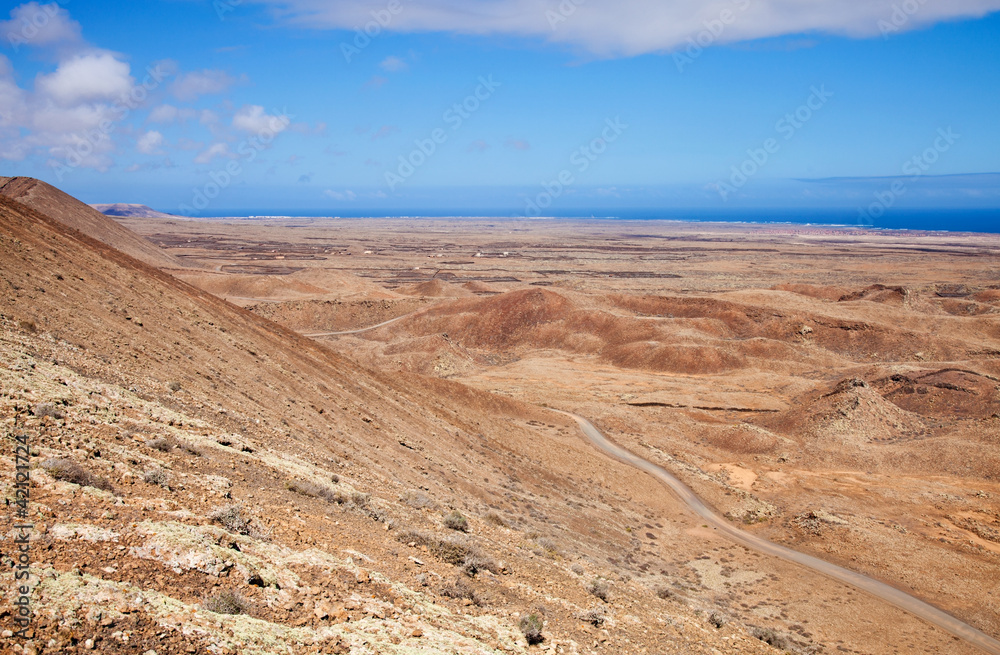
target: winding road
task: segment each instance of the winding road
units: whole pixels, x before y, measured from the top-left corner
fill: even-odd
[[[785,547],[739,529],[714,511],[680,480],[665,469],[642,458],[610,441],[588,420],[572,413],[555,410],[574,419],[590,442],[610,457],[648,473],[665,484],[693,511],[702,519],[734,542],[762,553],[795,563],[868,593],[936,626],[986,653],[1000,655],[1000,641],[967,624],[947,613],[896,588],[861,574],[809,555]]]
[[[357,329],[344,331],[330,332],[307,334],[301,335],[310,338],[333,336],[355,334],[366,332],[394,323],[408,317],[412,316],[422,310],[418,310],[417,312],[413,312],[399,316],[375,325]]]

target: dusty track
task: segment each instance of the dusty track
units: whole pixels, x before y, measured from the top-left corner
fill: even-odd
[[[868,593],[914,615],[987,653],[1000,655],[1000,642],[992,637],[933,606],[887,584],[812,556],[790,549],[736,528],[708,506],[687,486],[664,468],[650,462],[611,442],[587,419],[571,413],[555,410],[574,419],[590,442],[610,457],[648,473],[667,485],[687,506],[711,526],[735,542],[764,554],[774,556],[805,567]]]

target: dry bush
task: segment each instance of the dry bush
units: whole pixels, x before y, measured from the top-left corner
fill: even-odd
[[[167,384],[167,388],[172,392],[179,392],[182,387],[180,383],[176,381],[172,381]]]
[[[577,618],[596,627],[602,626],[607,621],[607,612],[603,606],[596,606],[578,614]]]
[[[210,514],[209,518],[223,527],[231,533],[247,536],[256,539],[266,540],[269,536],[268,532],[246,516],[241,505],[237,504],[231,504],[217,509]]]
[[[217,594],[206,598],[202,605],[203,609],[219,614],[236,615],[248,613],[251,607],[250,602],[237,591],[229,590],[223,590]]]
[[[786,637],[780,634],[773,629],[756,627],[752,631],[752,636],[772,646],[781,650],[790,650],[791,644]]]
[[[662,586],[657,588],[655,592],[658,597],[665,600],[676,598],[677,594],[674,590],[666,586]]]
[[[726,625],[729,621],[729,617],[725,614],[721,612],[717,611],[713,611],[708,618],[708,622],[716,628],[720,629]]]
[[[194,456],[198,457],[203,456],[201,452],[197,447],[190,443],[185,441],[180,441],[177,443],[177,447]]]
[[[471,553],[467,555],[462,565],[463,571],[472,578],[481,571],[488,571],[496,575],[502,571],[501,566],[491,557],[474,549]]]
[[[172,449],[173,445],[171,441],[162,437],[158,437],[147,442],[146,445],[147,445],[155,450],[162,452],[168,452]]]
[[[444,526],[452,530],[463,532],[468,532],[469,528],[467,519],[459,512],[455,510],[444,516],[443,521]]]
[[[53,404],[48,403],[35,406],[31,409],[34,416],[39,418],[46,417],[57,419],[64,419],[64,414]]]
[[[166,471],[160,467],[153,467],[145,471],[143,475],[143,479],[146,483],[158,486],[168,487],[168,476]]]
[[[485,515],[484,519],[486,522],[499,527],[507,527],[507,524],[503,517],[496,512],[492,511]]]
[[[586,572],[582,565],[578,564],[579,563],[574,563],[570,568],[573,573],[577,575],[582,575]]]
[[[471,557],[480,555],[478,549],[463,541],[454,537],[442,537],[421,531],[411,530],[400,531],[397,537],[398,541],[416,546],[426,546],[428,551],[443,561],[458,566],[464,566],[467,559]]]
[[[462,578],[457,578],[455,581],[441,588],[440,593],[444,596],[457,599],[466,599],[471,601],[478,606],[482,605],[482,599],[475,589]]]
[[[608,583],[604,580],[599,578],[596,578],[587,585],[587,592],[603,601],[608,601],[610,592]]]
[[[409,491],[400,498],[401,502],[414,509],[435,509],[439,506],[434,500],[422,492],[418,491]]]
[[[530,645],[540,643],[545,640],[542,633],[543,627],[543,623],[541,618],[536,614],[528,614],[521,617],[518,623],[519,628]]]
[[[112,491],[112,484],[102,477],[94,475],[72,460],[67,458],[53,458],[43,462],[42,467],[54,478],[61,481],[73,483],[82,486],[88,486],[107,491]]]
[[[32,321],[25,320],[21,320],[18,324],[20,329],[26,332],[33,333],[37,333],[37,328],[36,324]]]
[[[317,484],[310,481],[302,480],[293,480],[285,483],[286,488],[291,491],[299,494],[311,497],[317,497],[332,503],[343,504],[348,500],[346,496],[324,485]]]

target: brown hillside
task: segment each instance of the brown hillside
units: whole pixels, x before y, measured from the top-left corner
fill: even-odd
[[[147,240],[122,226],[100,212],[45,182],[26,177],[0,177],[0,194],[39,211],[45,215],[152,266],[164,268],[184,268],[182,263]]]

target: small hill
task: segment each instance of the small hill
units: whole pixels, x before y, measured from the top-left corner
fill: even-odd
[[[26,177],[0,177],[0,194],[21,204],[36,210],[57,221],[92,238],[102,242],[121,252],[158,268],[185,268],[184,264],[144,238],[122,226],[88,205],[40,180]]]
[[[113,204],[96,204],[90,205],[91,207],[107,216],[118,217],[147,218],[166,218],[178,220],[191,220],[186,217],[178,216],[157,211],[145,205],[139,204],[115,203]]]

